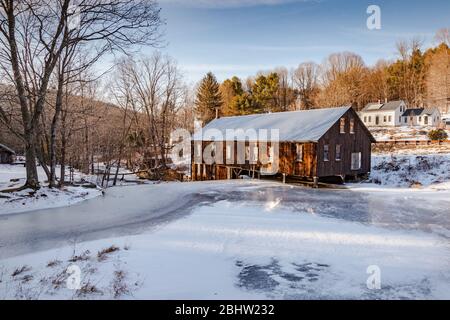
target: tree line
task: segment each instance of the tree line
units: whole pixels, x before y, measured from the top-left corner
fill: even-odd
[[[192,132],[195,118],[208,122],[217,115],[224,116],[306,109],[351,104],[360,109],[366,102],[387,99],[403,99],[410,105],[440,103],[449,98],[449,34],[446,28],[437,35],[438,45],[423,52],[419,41],[400,42],[398,46],[399,58],[393,62],[381,61],[372,67],[366,66],[362,58],[356,54],[348,52],[332,54],[320,65],[310,62],[303,63],[293,70],[280,68],[245,79],[234,77],[219,83],[212,73],[208,73],[195,89],[185,84],[178,65],[172,58],[157,51],[150,55],[142,56],[137,54],[142,46],[157,47],[163,45],[161,29],[165,22],[160,16],[160,9],[154,0],[80,0],[75,2],[71,0],[32,0],[26,1],[0,0],[0,140],[10,144],[24,155],[27,174],[24,188],[36,189],[41,186],[37,172],[37,164],[42,167],[49,187],[63,187],[68,184],[69,168],[76,168],[87,174],[104,172],[102,182],[108,183],[111,174],[115,185],[121,164],[134,171],[143,170],[151,171],[155,178],[160,178],[171,164],[167,156],[173,145],[169,134],[176,128],[186,128]],[[100,75],[97,67],[102,60],[115,57],[113,67]]]
[[[369,102],[392,100],[404,100],[409,107],[440,107],[441,112],[450,112],[450,29],[441,29],[436,34],[435,39],[437,45],[424,51],[422,47],[422,42],[416,38],[406,41],[399,41],[396,45],[398,58],[392,61],[380,60],[373,66],[367,66],[361,56],[351,52],[343,52],[331,54],[320,65],[314,62],[303,62],[295,69],[280,68],[266,72],[259,72],[256,76],[242,79],[235,76],[220,83],[210,71],[201,81],[197,90],[195,110],[202,122],[208,122],[218,116],[229,116],[292,110],[333,107],[345,105],[351,105],[359,111]]]
[[[99,91],[99,76],[94,74],[92,67],[105,57],[117,53],[131,53],[141,45],[156,46],[161,38],[160,28],[164,23],[160,16],[160,9],[154,0],[26,0],[22,1],[2,0],[0,4],[0,65],[1,87],[0,120],[3,132],[5,128],[22,144],[26,169],[26,182],[23,188],[40,188],[36,159],[43,167],[50,187],[63,187],[67,160],[88,172],[95,162],[95,157],[100,154],[108,158],[121,152],[125,134],[117,125],[116,119],[127,125],[134,120],[127,101],[125,111],[116,107],[108,108]],[[58,162],[61,166],[60,178],[58,182],[56,171]],[[152,121],[156,121],[157,115],[152,111]],[[166,97],[173,94],[165,91]],[[128,98],[118,97],[121,101]]]

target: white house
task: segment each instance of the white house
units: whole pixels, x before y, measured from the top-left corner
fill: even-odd
[[[446,128],[450,128],[450,113],[446,113],[448,114],[443,114],[441,117],[442,120],[444,125]]]
[[[359,114],[362,120],[366,126],[399,126],[403,125],[403,120],[402,116],[407,109],[406,104],[402,100],[398,101],[393,101],[382,103],[381,102],[375,103],[370,103],[365,106]]]
[[[434,127],[439,126],[442,122],[441,114],[438,108],[417,108],[413,109],[408,109],[403,113],[402,118],[402,125],[413,126],[430,126]]]

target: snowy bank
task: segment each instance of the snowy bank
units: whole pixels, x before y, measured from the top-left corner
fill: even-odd
[[[421,187],[423,186],[442,189],[450,188],[450,154],[438,154],[418,155],[405,153],[403,154],[379,155],[372,156],[372,168],[370,177],[373,183],[384,186],[403,187]]]
[[[426,127],[420,126],[401,126],[397,127],[367,127],[377,141],[402,140],[429,140],[428,133],[432,130],[436,129],[435,127],[431,127],[427,126]],[[450,137],[450,130],[446,129],[447,132]]]
[[[37,191],[29,189],[10,193],[0,193],[0,215],[9,214],[42,209],[60,207],[72,205],[84,200],[93,198],[101,195],[101,190],[92,187],[88,188],[81,186],[68,186],[61,189],[52,189],[44,186]],[[26,178],[26,171],[24,165],[10,165],[0,164],[0,190],[15,188],[24,185]],[[43,170],[39,165],[38,170],[38,174],[41,180],[46,176]],[[81,174],[75,171],[75,176],[77,180],[81,180]]]

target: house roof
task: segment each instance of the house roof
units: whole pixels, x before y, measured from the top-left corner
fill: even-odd
[[[413,109],[408,109],[401,115],[405,117],[408,116],[419,116],[423,113],[424,109],[422,108],[417,108]]]
[[[269,136],[267,140],[271,140],[270,133],[271,129],[279,129],[279,141],[312,142],[316,142],[352,107],[348,106],[346,107],[320,109],[262,114],[219,118],[212,121],[203,128],[202,133],[198,131],[195,133],[193,139],[197,141],[204,140],[211,140],[210,133],[219,131],[224,138],[219,140],[226,141],[235,141],[252,140],[247,137],[226,137],[226,129],[242,130],[244,131],[253,129],[254,130],[267,129]],[[257,140],[264,141],[261,137]],[[212,131],[205,132],[210,129]]]
[[[434,108],[416,108],[412,109],[408,109],[401,115],[405,117],[412,116],[420,116],[427,115],[431,115],[437,110]]]
[[[10,153],[15,155],[15,151],[8,147],[2,144],[0,144],[0,149],[2,149]]]
[[[368,103],[362,110],[362,112],[368,112],[387,111],[393,111],[397,109],[400,105],[404,103],[401,99],[397,101],[392,101],[385,103]]]

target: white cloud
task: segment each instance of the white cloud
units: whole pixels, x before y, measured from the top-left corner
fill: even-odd
[[[289,3],[300,2],[306,2],[309,0],[159,0],[160,3],[176,4],[177,5],[198,8],[231,8],[246,7],[261,6],[280,5]]]

